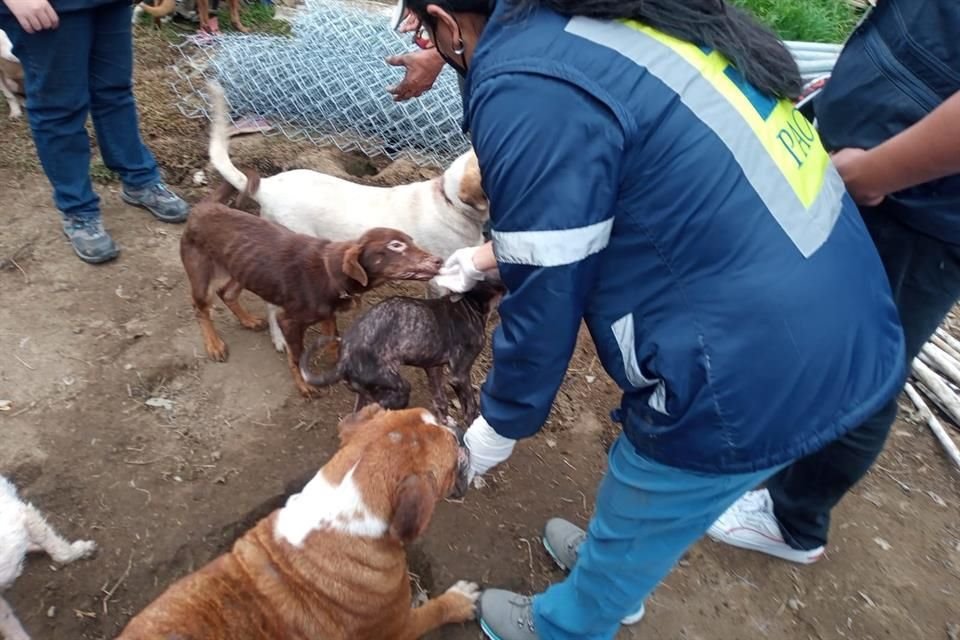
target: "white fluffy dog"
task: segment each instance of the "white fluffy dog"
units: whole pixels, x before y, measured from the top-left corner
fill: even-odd
[[[68,564],[78,559],[90,556],[96,549],[94,541],[78,541],[70,543],[57,534],[36,508],[20,499],[14,485],[0,475],[0,593],[9,588],[22,571],[25,555],[30,552],[45,551],[59,564]],[[0,596],[0,637],[9,640],[30,640],[28,636],[7,602]]]

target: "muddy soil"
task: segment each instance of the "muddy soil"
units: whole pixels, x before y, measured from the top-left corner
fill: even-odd
[[[13,406],[0,414],[0,473],[10,476],[66,536],[96,539],[101,549],[94,559],[58,569],[44,556],[33,557],[7,597],[34,638],[99,640],[114,637],[128,619],[172,582],[229,547],[232,540],[304,484],[335,450],[335,422],[352,407],[353,397],[336,387],[311,402],[296,395],[281,355],[273,351],[267,334],[244,331],[222,308],[215,319],[231,349],[228,363],[206,360],[189,304],[177,248],[181,227],[164,225],[120,202],[117,183],[106,176],[98,187],[104,198],[104,219],[124,252],[116,263],[99,267],[83,266],[71,253],[58,227],[47,184],[37,169],[25,124],[0,119],[0,190],[4,219],[0,248],[0,398]],[[815,566],[801,568],[703,541],[694,547],[648,603],[648,616],[639,627],[621,630],[620,638],[732,640],[746,638],[815,639],[945,638],[960,617],[960,474],[951,468],[925,427],[905,417],[897,424],[879,464],[837,510],[828,556]],[[487,488],[472,491],[462,503],[442,503],[425,538],[410,549],[411,569],[424,589],[435,595],[460,578],[535,593],[561,577],[542,549],[540,530],[547,517],[558,514],[584,524],[590,515],[595,488],[604,471],[605,450],[617,433],[607,414],[618,398],[583,336],[548,426],[491,476]],[[161,38],[140,28],[137,88],[144,113],[144,130],[173,184],[195,200],[203,191],[190,185],[193,172],[204,167],[204,122],[185,121],[176,113],[163,69],[169,55]],[[235,142],[237,160],[269,173],[299,165],[378,184],[394,184],[433,175],[428,169],[252,136]],[[442,629],[431,637],[450,640],[479,637],[473,624]],[[427,403],[422,373],[411,371],[415,404]],[[385,287],[367,298],[366,305],[404,289]],[[490,360],[485,353],[474,374],[479,383]],[[259,299],[245,298],[251,309],[263,309]]]

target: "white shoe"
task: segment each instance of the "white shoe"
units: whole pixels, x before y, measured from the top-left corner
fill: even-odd
[[[812,564],[821,558],[824,552],[824,546],[809,550],[800,550],[790,547],[785,541],[773,511],[773,503],[767,489],[748,492],[730,507],[708,530],[707,535],[714,540],[739,548],[756,551],[799,564]]]

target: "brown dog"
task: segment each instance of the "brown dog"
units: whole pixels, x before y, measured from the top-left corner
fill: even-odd
[[[341,448],[302,491],[240,538],[229,552],[173,585],[129,623],[117,640],[413,640],[445,624],[472,620],[479,591],[477,585],[462,582],[418,608],[411,610],[411,592],[404,546],[424,533],[439,500],[465,487],[466,461],[461,457],[457,437],[423,408],[391,412],[372,405],[340,423]]]
[[[317,392],[303,381],[299,368],[304,332],[310,325],[320,322],[324,335],[337,335],[335,313],[351,305],[357,296],[389,280],[428,280],[438,273],[442,260],[418,248],[407,234],[386,228],[373,228],[354,241],[336,243],[296,233],[254,215],[228,207],[222,202],[235,190],[225,183],[209,197],[196,205],[191,213],[180,244],[182,262],[191,286],[193,302],[208,357],[223,362],[227,357],[227,346],[216,332],[211,315],[213,292],[218,295],[244,327],[253,330],[266,329],[266,321],[249,313],[238,301],[242,290],[249,290],[269,303],[283,309],[279,324],[287,345],[288,364],[298,390],[307,397]]]
[[[176,10],[176,0],[161,0],[152,6],[142,2],[138,6],[145,12],[153,17],[155,25],[159,26],[161,18],[168,16]],[[209,33],[216,33],[220,29],[211,27],[210,14],[209,0],[196,0],[195,7],[197,17],[199,21],[200,30]],[[228,0],[231,23],[236,30],[246,34],[251,30],[243,25],[239,15],[239,0]]]

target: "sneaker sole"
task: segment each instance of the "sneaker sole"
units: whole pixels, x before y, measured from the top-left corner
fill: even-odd
[[[621,619],[621,625],[630,626],[635,624],[642,620],[645,614],[645,608],[642,606],[638,611]],[[543,545],[548,554],[554,561],[557,566],[563,570],[569,572],[570,568],[566,567],[560,560],[544,536],[543,541]]]
[[[723,532],[708,532],[708,537],[717,542],[741,549],[757,552],[797,564],[808,565],[816,562],[824,556],[824,548],[814,551],[805,551],[786,548],[774,547],[761,542],[754,542],[740,539]]]
[[[485,621],[481,618],[479,622],[480,627],[485,636],[491,640],[502,640],[499,636],[494,633],[487,625]]]
[[[174,224],[186,222],[188,214],[182,217],[172,218],[165,217],[160,215],[152,208],[138,201],[131,198],[121,190],[121,198],[126,204],[143,209],[151,213],[157,220],[165,223]]]
[[[557,566],[563,570],[569,572],[570,568],[565,565],[560,560],[558,556],[554,551],[545,537],[543,539],[543,545],[548,554],[554,561]]]

